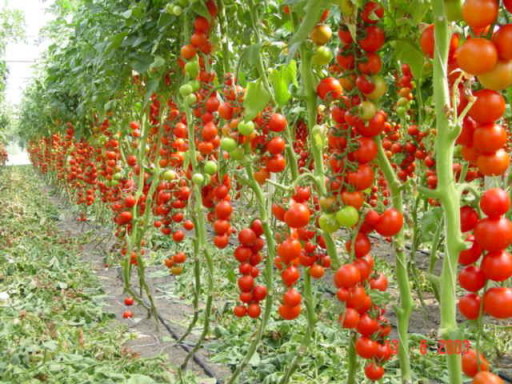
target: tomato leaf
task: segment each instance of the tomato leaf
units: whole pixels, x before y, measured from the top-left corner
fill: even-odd
[[[245,116],[247,120],[251,120],[255,118],[265,107],[271,99],[271,96],[269,92],[265,87],[262,80],[258,78],[258,80],[248,83],[247,89],[244,100]]]
[[[422,76],[424,64],[424,56],[422,52],[414,45],[410,42],[405,40],[396,40],[394,43],[397,58],[404,63],[408,64],[410,66],[414,76],[417,78],[421,78]]]
[[[297,86],[297,66],[296,61],[292,60],[287,64],[273,70],[269,76],[274,92],[275,99],[278,105],[282,107],[287,104],[291,97],[291,94],[289,90],[290,85],[294,85]]]

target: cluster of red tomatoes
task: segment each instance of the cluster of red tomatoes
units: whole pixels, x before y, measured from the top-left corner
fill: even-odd
[[[258,318],[261,312],[260,302],[266,298],[267,294],[267,290],[265,286],[261,285],[255,285],[255,279],[259,276],[260,272],[258,266],[262,260],[261,252],[266,243],[262,237],[263,233],[263,227],[260,220],[254,220],[249,227],[241,230],[238,234],[238,238],[240,245],[234,250],[234,255],[239,264],[239,271],[242,276],[238,280],[238,286],[241,292],[239,298],[242,303],[234,307],[234,314],[238,317],[242,317],[248,315],[253,318]]]
[[[473,231],[468,240],[472,242],[472,246],[459,254],[459,264],[466,266],[459,272],[459,282],[462,288],[470,292],[459,300],[459,310],[467,319],[476,319],[484,313],[500,319],[512,318],[512,287],[488,287],[490,282],[504,282],[512,276],[512,255],[505,250],[512,242],[512,222],[504,216],[509,210],[511,202],[507,192],[499,188],[486,190],[480,200],[480,209],[487,217],[480,219],[477,212],[473,208],[466,206],[462,208],[462,228],[463,232]],[[485,288],[482,298],[476,293]],[[480,261],[479,266],[475,265]]]
[[[313,278],[318,279],[324,276],[325,268],[330,266],[330,259],[325,253],[326,244],[324,238],[308,227],[312,215],[307,203],[311,198],[311,190],[307,187],[297,187],[288,209],[274,204],[273,211],[274,215],[278,220],[283,221],[290,230],[286,237],[277,247],[277,256],[275,260],[275,265],[281,272],[281,278],[286,290],[283,295],[283,301],[279,308],[279,314],[283,319],[290,320],[297,318],[301,312],[302,294],[296,289],[292,287],[297,284],[300,277],[300,266],[307,268],[307,273]]]
[[[450,45],[449,68],[449,78],[452,90],[458,94],[457,111],[462,114],[470,102],[468,113],[465,117],[462,130],[457,142],[462,145],[462,157],[477,169],[483,176],[503,175],[510,163],[510,157],[505,148],[507,141],[507,133],[506,128],[496,122],[503,116],[505,109],[505,100],[499,91],[512,86],[512,24],[501,25],[494,29],[499,13],[499,2],[495,0],[466,0],[463,6],[463,19],[471,29],[472,34],[460,45],[460,35],[454,33]],[[421,48],[426,55],[433,58],[434,48],[434,26],[432,25],[423,31],[420,41]],[[472,92],[466,88],[461,80],[476,76],[483,89]]]

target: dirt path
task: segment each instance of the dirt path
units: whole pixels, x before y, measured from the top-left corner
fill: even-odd
[[[122,314],[127,307],[123,303],[125,296],[123,292],[123,285],[119,267],[113,266],[105,268],[105,258],[112,245],[111,229],[105,228],[89,222],[83,223],[76,220],[77,215],[72,206],[51,187],[45,187],[44,192],[59,211],[59,220],[57,226],[66,236],[75,237],[91,232],[92,241],[84,245],[80,255],[84,261],[90,264],[92,269],[98,277],[105,295],[105,311],[114,314],[117,320],[127,325],[136,338],[128,342],[125,346],[142,357],[152,357],[162,354],[167,356],[174,366],[179,366],[184,361],[196,338],[194,333],[189,337],[189,341],[184,345],[176,345],[176,338],[181,336],[185,330],[183,326],[193,314],[193,307],[176,300],[171,300],[162,294],[162,290],[171,285],[173,279],[172,275],[160,276],[158,272],[163,268],[147,267],[147,281],[153,293],[159,313],[159,322],[152,318],[148,319],[146,310],[141,306],[134,305],[130,309],[134,314],[133,319],[123,319]],[[188,369],[200,377],[198,383],[203,384],[219,383],[231,373],[228,369],[209,361],[207,352],[201,348],[189,364]],[[137,287],[135,275],[132,284]]]

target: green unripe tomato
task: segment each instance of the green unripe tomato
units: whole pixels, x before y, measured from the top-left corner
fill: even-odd
[[[312,57],[312,63],[315,65],[320,66],[329,64],[333,58],[333,54],[331,50],[326,46],[318,46],[315,53]]]
[[[174,5],[172,8],[170,13],[175,16],[180,16],[182,14],[183,10],[183,8],[182,7],[178,5]]]
[[[375,88],[371,93],[366,95],[367,98],[371,100],[376,100],[382,97],[387,91],[387,85],[383,77],[379,76],[375,76],[372,78]]]
[[[176,179],[177,175],[175,171],[171,170],[165,170],[161,175],[161,179],[167,181],[171,181]]]
[[[327,233],[334,233],[341,227],[336,219],[336,215],[334,214],[323,213],[319,218],[319,225],[320,229]]]
[[[195,78],[198,76],[199,72],[199,65],[197,61],[190,61],[185,64],[185,68],[186,72],[190,78]]]
[[[199,81],[197,80],[193,80],[188,83],[192,86],[193,92],[195,92],[199,90],[201,86]]]
[[[207,161],[204,166],[204,170],[208,175],[212,175],[216,173],[218,169],[217,163],[215,161],[209,160],[211,161]]]
[[[192,94],[193,90],[192,86],[189,84],[184,84],[179,88],[179,92],[181,96],[185,97],[191,94]]]
[[[172,3],[168,3],[164,8],[164,11],[169,14],[173,15],[174,14],[173,11],[174,5]]]
[[[248,136],[254,132],[255,126],[253,122],[251,121],[247,122],[240,122],[238,126],[238,131],[244,136]]]
[[[113,180],[119,180],[123,178],[121,177],[123,177],[121,173],[118,172],[112,175],[112,177]]]
[[[204,183],[205,179],[204,175],[199,173],[195,173],[192,177],[192,182],[197,185],[202,185]]]
[[[368,121],[371,120],[376,113],[377,112],[377,108],[374,103],[373,103],[369,101],[362,101],[359,107],[359,114],[362,120]]]
[[[357,209],[351,206],[346,206],[342,208],[336,213],[336,219],[340,226],[346,227],[350,228],[357,224],[357,223],[359,219],[359,214],[357,210]]]
[[[196,103],[197,101],[197,96],[195,94],[191,94],[186,97],[186,101],[188,105],[192,105]]]
[[[241,147],[239,147],[237,148],[231,152],[230,153],[231,158],[238,161],[243,159],[245,155],[245,152],[243,148]]]
[[[229,152],[231,152],[237,148],[237,141],[230,137],[225,137],[221,139],[221,141],[220,146],[222,150]]]

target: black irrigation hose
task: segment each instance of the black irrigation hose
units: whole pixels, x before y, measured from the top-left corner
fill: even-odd
[[[202,368],[205,373],[210,377],[216,380],[216,384],[222,384],[221,380],[215,376],[215,374],[211,368],[200,357],[193,353],[192,357],[193,361]],[[159,313],[157,316],[159,320],[166,329],[177,342],[180,338],[176,332],[172,328],[163,318]],[[180,343],[180,347],[188,353],[193,349],[186,344]]]
[[[205,373],[210,377],[216,380],[216,384],[222,384],[222,381],[218,378],[216,376],[214,372],[204,360],[195,354],[193,354],[192,358],[195,363],[202,368]],[[177,341],[181,338],[180,337],[160,314],[157,313],[157,317],[160,322],[172,337]],[[186,352],[188,353],[192,350],[193,346],[192,347],[188,345],[183,343],[177,344]],[[145,306],[149,306],[149,304],[146,300],[142,300]],[[118,280],[121,277],[119,273],[117,274]]]

